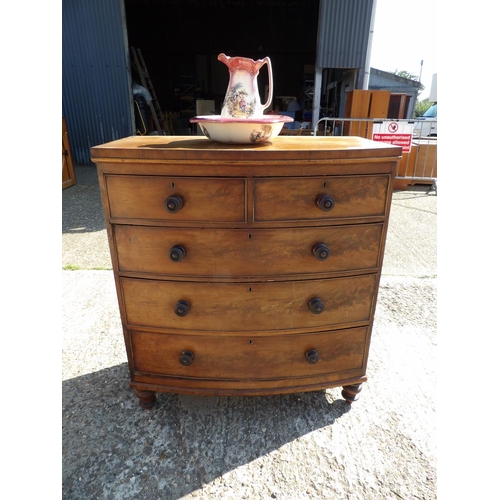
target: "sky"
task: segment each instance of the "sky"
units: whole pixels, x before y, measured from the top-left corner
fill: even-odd
[[[417,2],[406,0],[376,0],[376,12],[370,64],[373,68],[388,72],[403,71],[419,76],[422,68],[421,83],[426,87],[420,95],[421,100],[429,97],[432,79],[432,75],[437,72],[437,31],[436,0],[421,0]]]

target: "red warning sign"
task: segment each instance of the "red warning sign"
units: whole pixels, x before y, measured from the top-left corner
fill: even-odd
[[[396,122],[392,122],[388,124],[388,129],[390,133],[396,133],[398,131],[399,127],[398,123]]]
[[[373,129],[372,140],[402,147],[404,152],[410,152],[413,133],[413,122],[401,121],[385,121],[374,124]]]

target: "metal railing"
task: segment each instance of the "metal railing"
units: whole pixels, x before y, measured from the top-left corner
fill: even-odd
[[[421,136],[429,131],[437,130],[437,121],[427,120],[423,121],[414,119],[414,131],[411,143],[410,153],[403,153],[403,157],[399,165],[396,180],[401,184],[431,184],[437,194],[437,137]],[[383,123],[382,119],[362,118],[334,118],[326,117],[318,120],[313,130],[313,135],[332,136],[359,136],[365,138],[372,139],[374,125]]]

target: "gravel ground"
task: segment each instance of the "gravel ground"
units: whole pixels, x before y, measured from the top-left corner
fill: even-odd
[[[437,197],[423,188],[394,192],[385,259],[368,366],[368,382],[364,384],[360,399],[349,408],[340,395],[340,388],[310,393],[265,397],[199,397],[158,393],[156,406],[150,411],[140,409],[136,395],[128,387],[129,378],[95,167],[76,167],[77,184],[63,191],[62,279],[63,286],[62,363],[62,447],[62,499],[269,499],[437,499],[436,375],[437,367],[437,268],[436,247]]]

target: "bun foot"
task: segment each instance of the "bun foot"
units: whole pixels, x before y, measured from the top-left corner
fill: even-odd
[[[142,390],[136,389],[135,392],[140,401],[139,403],[140,403],[141,408],[146,409],[151,409],[154,405],[156,401],[156,399],[155,392],[146,390]]]
[[[341,393],[342,396],[349,405],[351,405],[355,400],[356,402],[359,398],[359,393],[361,392],[361,388],[362,384],[354,384],[356,385],[343,386],[343,389]]]

